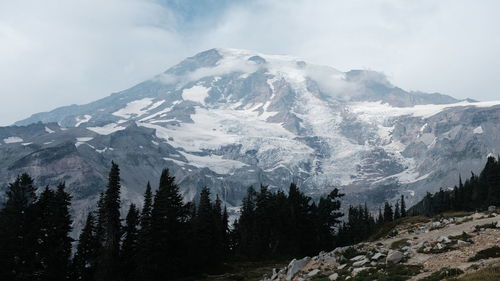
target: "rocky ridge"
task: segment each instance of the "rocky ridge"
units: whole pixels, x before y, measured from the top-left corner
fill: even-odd
[[[350,280],[375,280],[382,277],[390,277],[405,280],[417,281],[434,274],[446,271],[461,273],[473,272],[488,266],[500,264],[500,256],[476,261],[468,261],[479,251],[500,245],[500,215],[494,212],[487,213],[476,213],[465,216],[438,218],[432,220],[420,217],[408,218],[395,228],[384,238],[371,242],[360,243],[355,245],[337,248],[330,252],[322,252],[315,256],[292,260],[286,268],[274,269],[270,275],[264,277],[261,281],[296,281],[315,280],[319,281]]]

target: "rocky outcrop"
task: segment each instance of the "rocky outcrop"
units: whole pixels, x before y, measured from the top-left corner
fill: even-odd
[[[271,278],[264,278],[263,281],[304,280],[311,280],[317,276],[330,280],[347,280],[361,273],[370,276],[383,277],[391,281],[389,268],[396,266],[401,270],[412,272],[413,276],[408,275],[407,279],[417,280],[443,268],[458,268],[463,271],[471,271],[488,266],[490,264],[500,263],[500,258],[495,258],[483,260],[479,263],[469,262],[469,258],[480,250],[497,245],[499,240],[500,230],[491,226],[496,224],[498,218],[496,213],[483,214],[478,213],[462,217],[440,218],[439,229],[434,221],[403,224],[397,226],[399,235],[371,242],[366,242],[351,246],[338,248],[330,252],[321,252],[315,257],[292,261],[287,267],[275,270]],[[394,249],[395,245],[404,245],[399,248]],[[394,243],[406,240],[407,243]]]

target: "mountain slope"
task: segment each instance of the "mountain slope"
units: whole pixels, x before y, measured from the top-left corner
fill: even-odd
[[[126,90],[85,105],[74,105],[36,114],[9,127],[0,128],[0,174],[3,179],[12,179],[18,172],[29,171],[42,186],[65,179],[76,197],[81,199],[81,208],[90,204],[105,185],[104,180],[110,161],[114,160],[122,167],[125,200],[140,201],[147,179],[155,185],[161,169],[167,166],[176,177],[187,199],[192,199],[204,185],[209,186],[230,205],[237,206],[248,185],[266,184],[273,188],[283,188],[293,181],[311,195],[323,194],[335,187],[342,187],[349,201],[378,204],[404,193],[410,202],[420,199],[425,192],[455,183],[459,174],[479,170],[486,155],[500,152],[500,102],[485,102],[461,101],[445,95],[405,91],[392,85],[383,74],[371,71],[356,70],[345,73],[330,67],[313,65],[292,57],[265,55],[250,51],[227,49],[212,49],[193,56],[151,79]]]

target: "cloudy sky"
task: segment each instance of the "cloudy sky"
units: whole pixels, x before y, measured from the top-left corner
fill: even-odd
[[[367,69],[384,72],[394,84],[406,89],[449,94],[459,98],[471,97],[480,100],[500,100],[500,16],[500,1],[492,0],[406,0],[279,0],[58,0],[0,0],[0,125],[6,125],[40,111],[47,111],[62,105],[86,103],[127,88],[165,70],[185,57],[213,47],[243,48],[271,54],[285,54],[300,57],[313,63],[330,65],[340,70]]]

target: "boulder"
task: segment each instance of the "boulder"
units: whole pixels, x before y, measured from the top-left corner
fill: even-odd
[[[359,261],[363,259],[365,259],[365,255],[359,255],[355,257],[350,259],[352,261]]]
[[[354,268],[352,271],[352,275],[355,276],[359,273],[366,270],[370,269],[370,267],[361,267],[359,268]]]
[[[312,277],[318,274],[320,271],[319,269],[315,269],[311,271],[307,274],[307,277]]]
[[[492,212],[496,211],[496,206],[492,205],[488,207],[488,212]]]
[[[469,245],[469,243],[465,241],[461,240],[457,240],[457,246],[460,246],[458,247]]]
[[[376,253],[371,259],[375,261],[376,261],[382,258],[383,257],[385,257],[385,254],[381,253]]]
[[[365,258],[364,259],[357,261],[352,264],[352,266],[356,267],[360,267],[370,262],[369,261],[369,260]]]
[[[338,265],[337,269],[340,270],[344,269],[347,265],[348,264],[343,264],[339,266]]]
[[[329,276],[328,277],[330,281],[334,281],[338,279],[339,276],[338,273],[334,273]]]
[[[287,274],[286,275],[286,279],[287,281],[291,281],[295,275],[307,265],[311,259],[310,257],[303,257],[305,258],[299,260],[293,259],[288,266]]]
[[[499,228],[500,228],[500,219],[498,222],[497,220],[496,227]]]
[[[447,236],[440,236],[437,241],[441,243],[448,244],[452,242]]]
[[[402,252],[398,251],[390,251],[387,256],[386,261],[386,263],[398,263],[404,258],[404,254]]]
[[[437,221],[438,222],[433,222],[432,225],[432,227],[440,227],[441,226],[441,222]]]

